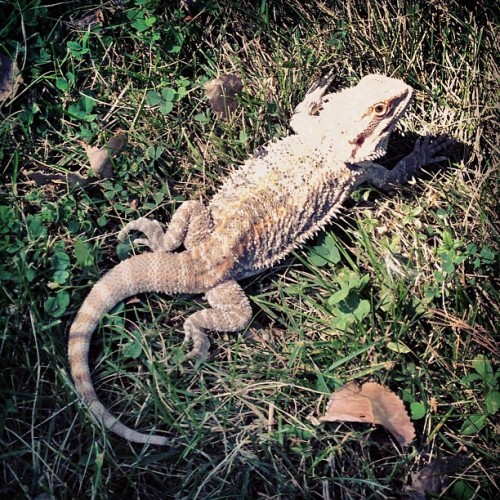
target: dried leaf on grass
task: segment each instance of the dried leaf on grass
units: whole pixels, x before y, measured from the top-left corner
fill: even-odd
[[[0,55],[0,106],[9,99],[12,99],[15,95],[23,79],[19,75],[19,71],[15,62],[5,55]]]
[[[107,145],[101,148],[87,145],[84,145],[85,150],[89,160],[91,169],[99,178],[111,178],[113,174],[111,159],[125,147],[127,143],[126,133],[118,132],[108,141]]]
[[[102,9],[99,8],[76,17],[68,23],[72,28],[80,30],[86,30],[94,25],[98,24],[102,24],[104,21],[104,13]]]
[[[126,146],[127,142],[126,134],[120,131],[115,134],[108,142],[105,147],[100,148],[82,144],[85,150],[89,160],[91,170],[100,178],[111,178],[113,175],[111,158],[117,154]],[[53,173],[55,174],[31,171],[23,171],[24,175],[29,179],[33,181],[39,186],[45,186],[51,184],[58,184],[63,183],[72,186],[79,184],[83,186],[89,183],[89,179],[85,176],[75,173]]]
[[[415,437],[415,429],[405,409],[403,401],[395,394],[381,385],[374,383],[367,383],[359,386],[354,382],[349,382],[336,391],[332,395],[325,415],[320,418],[320,422],[339,421],[372,423],[381,425],[395,437],[401,445],[408,445]]]
[[[237,109],[238,104],[235,96],[240,93],[243,87],[241,79],[234,75],[223,75],[219,78],[217,78],[205,84],[205,90],[211,107],[215,114],[221,118],[228,119],[231,113],[232,112]]]
[[[60,173],[54,174],[50,174],[39,172],[29,171],[25,171],[24,174],[27,178],[35,182],[36,186],[44,186],[50,184],[58,184],[62,183],[67,184],[71,186],[78,184],[82,185],[86,185],[89,181],[87,178],[77,173],[72,173],[64,174]]]
[[[429,494],[441,494],[451,483],[455,474],[466,467],[468,463],[468,459],[463,455],[458,455],[450,458],[436,458],[418,472],[411,475],[411,486],[405,487],[406,497],[412,500],[424,500]]]
[[[185,9],[190,15],[191,16],[193,16],[202,12],[205,7],[206,1],[204,0],[181,0],[181,8]],[[192,19],[187,19],[190,20]]]

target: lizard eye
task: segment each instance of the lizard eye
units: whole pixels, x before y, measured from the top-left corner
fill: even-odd
[[[388,107],[386,103],[384,101],[373,106],[373,110],[376,116],[383,116],[387,113]]]

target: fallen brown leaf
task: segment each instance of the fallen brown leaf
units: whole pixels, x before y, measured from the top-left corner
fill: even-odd
[[[429,400],[429,405],[433,413],[437,413],[438,409],[438,403],[436,398],[435,397],[431,397]]]
[[[19,71],[15,62],[5,55],[0,55],[0,107],[8,100],[14,97],[23,79],[19,75]]]
[[[106,146],[101,148],[91,146],[83,144],[89,160],[91,170],[100,178],[111,178],[113,174],[111,162],[111,158],[121,151],[127,144],[126,134],[122,132],[117,132],[108,142]],[[47,173],[31,171],[23,171],[25,176],[39,186],[45,186],[51,184],[59,184],[63,183],[72,186],[79,184],[84,186],[90,182],[88,178],[77,173]]]
[[[455,455],[457,456],[446,458],[436,458],[418,472],[411,475],[411,486],[405,487],[405,491],[408,498],[412,500],[425,500],[429,494],[440,494],[450,485],[453,480],[453,476],[458,472],[464,469],[468,463],[468,459],[463,455]]]
[[[240,93],[243,87],[241,79],[234,75],[223,75],[219,78],[217,78],[205,84],[205,90],[211,107],[215,114],[221,118],[228,119],[231,113],[236,109],[238,104],[235,96]]]
[[[44,186],[50,184],[60,184],[62,183],[70,185],[68,186],[73,186],[77,184],[86,185],[89,181],[87,178],[77,173],[72,173],[64,174],[60,173],[54,174],[43,173],[41,172],[25,171],[24,174],[27,178],[35,182],[36,186]]]
[[[97,10],[90,11],[86,13],[76,17],[68,23],[72,28],[82,30],[86,30],[90,27],[97,24],[102,24],[104,21],[104,14],[102,9],[95,9]]]
[[[108,142],[106,146],[101,148],[87,145],[84,145],[85,150],[89,160],[91,170],[100,178],[111,178],[113,174],[111,158],[121,151],[126,146],[127,142],[126,134],[122,132],[117,132]]]
[[[325,416],[319,418],[320,422],[339,421],[372,423],[381,425],[395,437],[401,445],[408,445],[415,437],[415,429],[405,409],[403,401],[395,394],[379,384],[373,383],[367,383],[359,386],[354,382],[349,382],[332,394]]]

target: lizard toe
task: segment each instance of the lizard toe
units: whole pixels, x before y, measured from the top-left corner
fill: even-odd
[[[190,351],[186,353],[185,358],[186,360],[196,358],[198,364],[207,359],[209,351],[210,346],[210,342],[206,334],[200,331],[194,334],[189,335],[189,339],[193,341],[193,347]],[[186,339],[188,336],[186,333]]]

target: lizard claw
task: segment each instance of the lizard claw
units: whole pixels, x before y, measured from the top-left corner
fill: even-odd
[[[418,164],[422,166],[443,161],[447,159],[447,157],[442,155],[434,156],[442,152],[453,141],[444,135],[440,135],[431,144],[430,140],[430,136],[425,136],[424,138],[420,138],[416,141],[415,146],[411,155],[418,159]]]
[[[145,218],[141,218],[130,222],[123,228],[121,230],[118,235],[118,239],[121,243],[126,238],[131,231],[137,230],[142,232],[147,238],[139,238],[133,241],[133,245],[144,245],[150,248],[153,252],[162,250],[162,241],[164,233],[162,228],[159,222],[155,220],[150,220]]]
[[[210,346],[210,342],[206,334],[199,330],[194,331],[186,331],[185,336],[183,343],[184,344],[192,340],[193,344],[193,348],[185,355],[185,360],[197,358],[196,364],[199,365],[203,361],[208,358],[208,354]]]
[[[326,74],[314,81],[307,91],[305,95],[310,94],[319,90],[322,92],[322,96],[325,93],[326,89],[333,80],[336,74],[333,69]]]
[[[334,78],[335,74],[333,70],[331,71],[314,82],[306,92],[306,98],[309,102],[307,111],[310,116],[314,116],[322,109],[323,101],[323,96],[325,95],[327,88]]]
[[[410,178],[418,173],[419,169],[427,165],[443,161],[448,157],[442,154],[449,145],[454,143],[454,140],[442,135],[431,142],[431,138],[427,136],[417,139],[413,151],[407,156],[400,160],[392,170],[388,171],[385,168],[372,164],[371,174],[368,180],[377,187],[384,191],[388,191],[407,182]]]
[[[290,128],[297,134],[309,134],[311,130],[311,122],[309,117],[316,117],[322,109],[325,94],[329,85],[335,77],[335,73],[332,69],[330,72],[314,81],[307,91],[303,101],[296,106],[289,124]]]

